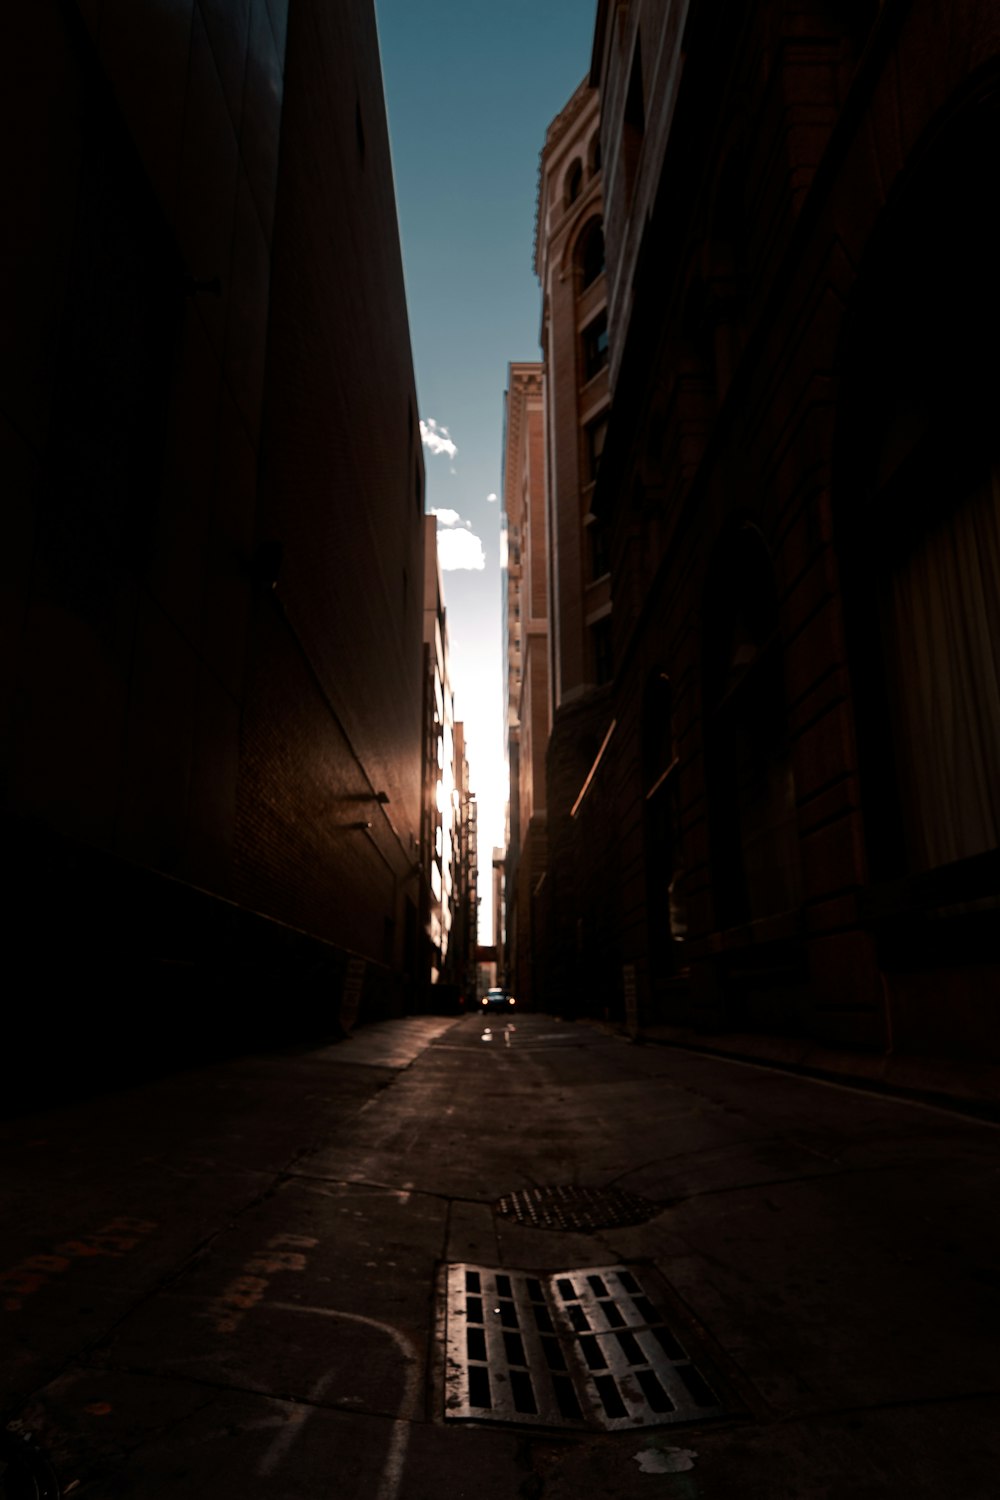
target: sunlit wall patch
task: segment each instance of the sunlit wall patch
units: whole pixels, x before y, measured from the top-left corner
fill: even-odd
[[[568,1428],[614,1430],[706,1421],[732,1414],[736,1408],[703,1350],[695,1347],[689,1331],[670,1324],[660,1310],[665,1301],[662,1285],[651,1267],[610,1266],[537,1274],[457,1263],[446,1267],[446,1340],[445,1417]]]

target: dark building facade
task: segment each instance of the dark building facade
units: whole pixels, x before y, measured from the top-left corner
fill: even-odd
[[[541,284],[545,439],[545,513],[549,583],[550,731],[546,755],[548,841],[545,873],[537,905],[546,1003],[569,1014],[577,1007],[581,974],[598,1015],[609,1009],[617,981],[607,890],[614,877],[614,846],[603,824],[594,827],[591,805],[581,813],[579,793],[606,733],[610,691],[612,611],[607,530],[591,509],[609,416],[607,285],[605,273],[598,95],[584,80],[549,127],[540,163],[534,268]]]
[[[545,504],[544,424],[542,374],[539,363],[511,363],[504,409],[503,480],[504,531],[503,566],[505,669],[505,720],[509,789],[505,875],[505,982],[523,1006],[534,1004],[541,962],[539,885],[545,874],[547,858],[547,823],[545,761],[550,725],[549,656],[548,652],[549,582]]]
[[[605,971],[596,985],[582,963],[572,983],[588,1009],[704,1031],[768,1034],[861,1051],[995,1060],[1000,1042],[1000,854],[1000,523],[994,346],[998,328],[998,247],[992,203],[1000,137],[1000,17],[992,5],[770,3],[727,7],[600,0],[590,83],[600,91],[611,413],[591,507],[610,532],[612,679],[597,756],[566,798],[576,809],[575,860],[592,887],[602,874]]]
[[[452,839],[452,918],[446,968],[446,980],[453,988],[460,1008],[471,1008],[476,1000],[478,932],[478,802],[470,783],[470,769],[466,751],[465,724],[457,720],[454,729],[454,787],[452,798],[454,819]]]
[[[209,1046],[239,1046],[265,1035],[327,1030],[355,1015],[399,1013],[417,981],[421,780],[422,463],[373,5],[326,6],[315,0],[252,0],[240,6],[41,0],[7,15],[3,53],[5,238],[0,401],[8,562],[4,585],[2,764],[6,875],[19,894],[8,912],[7,963],[51,987],[98,980],[102,1048],[128,1047],[129,1013],[162,1014],[157,1046],[168,1049],[186,1017]],[[66,1043],[90,1044],[96,1023],[70,1010]],[[30,1003],[21,1007],[26,1035],[38,1029]]]

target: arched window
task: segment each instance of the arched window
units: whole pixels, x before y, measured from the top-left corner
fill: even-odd
[[[588,171],[591,178],[601,170],[601,146],[599,129],[594,131],[587,148]]]
[[[580,160],[576,158],[569,169],[565,179],[564,202],[567,208],[579,197],[583,183],[583,167]]]

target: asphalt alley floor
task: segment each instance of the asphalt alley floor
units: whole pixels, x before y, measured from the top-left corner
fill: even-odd
[[[340,1045],[235,1059],[0,1125],[0,1402],[8,1432],[45,1452],[64,1496],[378,1500],[568,1500],[579,1495],[729,1500],[995,1499],[1000,1493],[1000,1423],[997,1352],[1000,1131],[993,1125],[941,1109],[672,1047],[636,1046],[606,1031],[537,1014],[504,1019],[416,1017],[365,1028]],[[563,1429],[505,1410],[464,1415],[447,1405],[443,1282],[455,1264],[537,1279],[605,1266],[656,1278],[672,1324],[727,1395],[724,1413],[611,1431]],[[502,1211],[514,1195],[559,1187],[647,1201],[650,1218],[593,1229],[539,1227]]]

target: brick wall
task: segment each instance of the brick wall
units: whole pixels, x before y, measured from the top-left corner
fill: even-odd
[[[108,910],[138,871],[156,872],[193,892],[189,918],[159,928],[154,951],[223,951],[204,913],[218,900],[218,936],[229,930],[232,898],[296,928],[362,951],[374,972],[406,973],[403,932],[420,806],[420,639],[422,467],[374,18],[366,4],[335,15],[311,0],[254,0],[228,11],[189,0],[168,7],[139,3],[127,19],[108,6],[42,1],[12,9],[3,57],[4,165],[12,204],[0,369],[0,408],[9,550],[0,688],[0,744],[5,816],[16,831],[31,941],[49,942],[77,919],[65,906],[37,899],[60,848],[75,872],[90,849]],[[93,938],[107,959],[117,938],[112,923]],[[372,835],[337,831],[365,813]],[[389,795],[385,807],[348,800],[377,791]]]
[[[952,1034],[929,1019],[927,983],[907,976],[901,950],[890,964],[883,929],[861,917],[859,901],[871,882],[870,840],[879,812],[858,753],[858,685],[873,647],[845,630],[845,520],[859,501],[838,486],[836,452],[843,431],[848,332],[862,348],[855,312],[866,266],[890,233],[901,197],[933,190],[920,165],[950,129],[966,175],[971,151],[959,125],[967,102],[1000,74],[1000,27],[989,7],[971,2],[957,7],[885,7],[854,28],[819,5],[767,6],[726,18],[724,37],[708,6],[692,6],[671,137],[648,143],[650,161],[660,160],[654,207],[641,249],[619,224],[621,255],[633,255],[635,312],[617,331],[622,353],[598,504],[613,523],[616,748],[615,815],[620,832],[621,928],[625,959],[643,969],[661,938],[648,899],[651,871],[641,806],[642,684],[654,669],[669,673],[675,696],[693,1011],[704,1023],[808,1033],[837,1044],[881,1048],[894,1025],[894,1045],[966,1050],[973,1030],[985,1047],[996,1047],[995,1023],[971,998],[981,994],[981,968],[965,967],[959,948],[935,970],[957,1016]],[[712,686],[708,642],[737,618],[713,571],[739,527],[754,527],[767,551],[773,580],[787,764],[793,787],[797,897],[782,914],[732,923],[721,920],[733,830],[719,821],[719,685]],[[949,297],[950,251],[941,253],[920,290],[931,300]],[[664,1014],[668,991],[652,972],[645,997]],[[606,136],[605,176],[615,180],[613,121]],[[878,340],[878,300],[865,303],[868,331]],[[851,522],[851,545],[865,547],[866,524]],[[987,321],[995,317],[985,281],[978,305]],[[612,105],[624,85],[616,73],[605,94]],[[628,59],[609,51],[605,65],[624,69]]]

